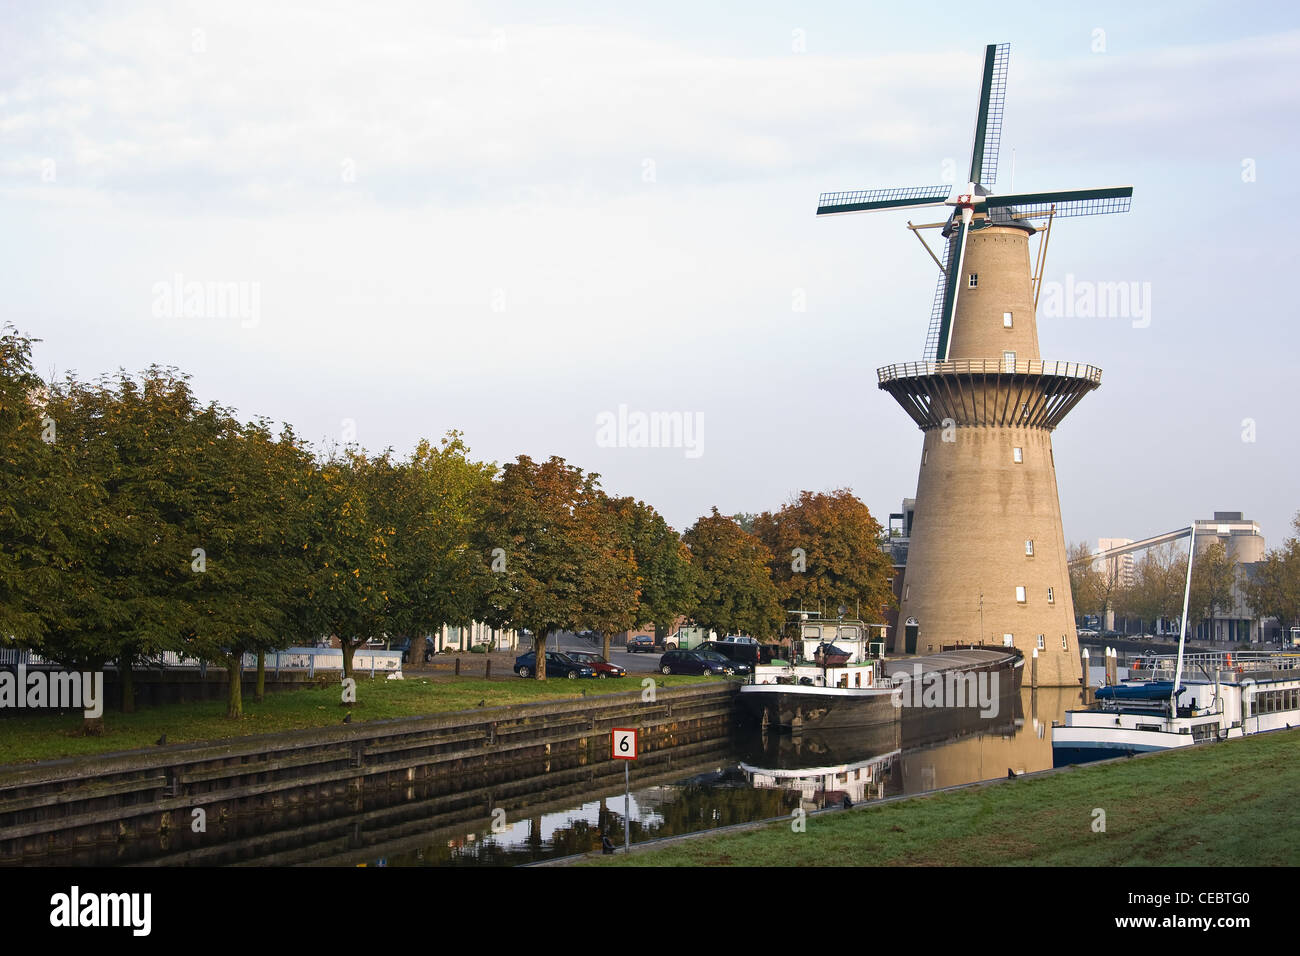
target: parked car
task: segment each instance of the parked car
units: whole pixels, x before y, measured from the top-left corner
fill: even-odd
[[[401,650],[403,663],[411,663],[411,640],[409,637],[398,641],[390,642],[388,650]],[[420,662],[427,661],[435,652],[435,645],[432,637],[426,636],[424,639],[424,655]]]
[[[625,668],[608,662],[600,655],[593,652],[566,652],[568,657],[595,670],[597,678],[601,679],[626,676],[627,672]]]
[[[562,676],[569,679],[586,678],[593,678],[597,675],[593,668],[574,660],[564,653],[548,651],[546,655],[546,672],[548,676]],[[516,658],[514,672],[521,677],[530,678],[536,672],[535,653],[529,652]]]
[[[659,663],[659,670],[665,674],[727,675],[739,673],[748,673],[750,669],[747,665],[736,663],[715,652],[704,650],[678,650],[666,651],[661,657]]]
[[[628,638],[626,644],[627,653],[652,652],[656,649],[655,644],[654,637],[649,635],[633,635]]]
[[[736,663],[747,665],[751,668],[760,661],[760,650],[759,645],[755,644],[721,641],[711,641],[701,645],[697,650],[713,652]]]

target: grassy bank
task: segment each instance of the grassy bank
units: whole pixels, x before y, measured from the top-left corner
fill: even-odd
[[[81,714],[47,714],[0,719],[0,765],[151,747],[164,733],[169,745],[339,724],[347,710],[340,706],[339,684],[335,681],[309,687],[267,694],[262,703],[254,703],[250,695],[245,698],[243,719],[227,719],[225,699],[169,704],[129,714],[105,711],[106,733],[100,737],[81,736]],[[477,708],[580,698],[584,690],[590,695],[639,690],[641,675],[603,681],[552,679],[542,682],[511,677],[491,680],[476,678],[427,679],[415,675],[401,681],[373,680],[359,675],[352,722],[418,716]],[[672,687],[706,682],[709,678],[655,675],[659,685]]]
[[[1041,865],[1058,866],[1173,865],[1200,866],[1294,865],[1300,861],[1300,823],[1294,812],[1300,793],[1300,729],[1022,779],[806,818],[805,833],[794,833],[787,822],[738,833],[691,838],[657,849],[592,860],[599,865],[668,866],[974,866]],[[1105,832],[1093,832],[1094,809],[1105,810]]]

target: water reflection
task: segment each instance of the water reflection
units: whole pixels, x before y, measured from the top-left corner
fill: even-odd
[[[912,794],[949,786],[1052,768],[1050,725],[1079,703],[1079,691],[1059,688],[1023,689],[1004,695],[995,713],[982,718],[977,711],[908,710],[901,722],[849,731],[806,733],[798,737],[753,733],[732,737],[723,752],[691,768],[682,766],[676,779],[645,785],[633,768],[630,816],[633,842],[788,815],[797,806],[806,810],[840,805],[846,796],[854,805],[885,796]],[[603,832],[622,845],[624,802],[621,784],[571,807],[518,820],[498,834],[485,827],[448,841],[446,846],[427,846],[386,857],[387,865],[507,865],[598,850]]]

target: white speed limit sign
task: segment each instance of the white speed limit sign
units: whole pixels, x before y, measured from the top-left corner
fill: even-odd
[[[611,755],[613,759],[637,760],[638,730],[629,728],[613,728],[611,740]]]

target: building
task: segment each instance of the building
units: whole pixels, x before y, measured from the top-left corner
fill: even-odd
[[[1045,361],[1040,352],[1035,313],[1048,236],[1055,220],[1128,211],[1133,191],[1129,186],[995,195],[1009,50],[1006,44],[986,45],[969,174],[956,184],[822,193],[817,215],[940,208],[947,221],[908,225],[940,270],[923,359],[878,368],[878,387],[891,395],[924,433],[911,522],[904,517],[906,556],[901,585],[894,652],[929,654],[954,644],[983,643],[1016,648],[1037,658],[1035,670],[1040,686],[1074,686],[1082,679],[1052,445],[1052,432],[1087,394],[1100,386],[1101,370],[1079,362]],[[940,229],[942,257],[931,249],[919,230]],[[1035,258],[1030,255],[1029,239],[1043,229]]]
[[[1194,636],[1199,640],[1218,642],[1246,642],[1262,640],[1261,623],[1246,600],[1245,589],[1252,567],[1264,559],[1266,552],[1264,536],[1258,523],[1244,518],[1243,512],[1216,511],[1211,519],[1195,521],[1196,555],[1201,555],[1216,542],[1223,544],[1228,560],[1234,563],[1234,581],[1230,606],[1216,609],[1213,617],[1197,623]]]
[[[926,654],[956,643],[989,643],[1020,648],[1028,658],[1037,649],[1039,683],[1047,687],[1078,684],[1081,670],[1052,447],[1052,432],[1081,399],[1100,384],[1100,372],[1091,366],[1042,361],[1037,338],[1029,244],[1034,227],[1022,221],[985,221],[967,237],[947,360],[880,369],[880,387],[890,393],[918,424],[924,436],[899,612],[902,642],[895,641],[895,651]]]
[[[1094,569],[1103,574],[1119,588],[1127,588],[1133,586],[1135,570],[1135,561],[1132,554],[1128,553],[1096,561],[1093,565]],[[1101,552],[1133,543],[1133,539],[1125,538],[1099,538],[1096,551]]]

